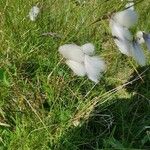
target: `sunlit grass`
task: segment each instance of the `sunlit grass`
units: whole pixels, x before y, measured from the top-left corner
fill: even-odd
[[[106,2],[105,0],[87,0],[80,3],[75,0],[47,0],[39,1],[11,0],[2,0],[0,3],[0,46],[0,136],[0,149],[7,149],[14,150],[19,149],[23,150],[34,149],[44,150],[49,149],[61,149],[70,150],[83,149],[87,150],[110,149],[129,149],[133,148],[140,149],[148,149],[150,137],[149,131],[150,127],[150,102],[150,98],[149,87],[150,89],[149,53],[145,51],[147,55],[148,63],[147,67],[139,68],[135,61],[130,58],[123,55],[119,52],[111,37],[108,20],[102,20],[93,24],[97,19],[105,15],[109,12],[123,8],[123,3],[119,0],[110,0]],[[58,52],[58,47],[63,44],[68,43],[84,44],[91,41],[96,47],[96,54],[104,58],[107,64],[107,71],[102,78],[99,84],[96,85],[85,77],[80,77],[74,76],[70,69],[67,67]],[[145,0],[137,5],[136,8],[140,16],[138,24],[133,30],[143,30],[150,31],[150,24],[149,1]],[[30,8],[37,3],[42,11],[35,22],[30,21],[28,15]],[[57,33],[61,38],[41,35],[47,32]]]

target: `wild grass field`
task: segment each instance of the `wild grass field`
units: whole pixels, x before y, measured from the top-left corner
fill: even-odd
[[[98,150],[102,149],[109,150],[131,150],[133,149],[146,150],[150,149],[150,54],[144,46],[147,62],[147,66],[141,67],[131,58],[120,53],[111,36],[111,32],[109,28],[109,21],[105,19],[92,24],[95,21],[108,13],[116,11],[123,10],[127,1],[115,0],[44,0],[39,1],[35,0],[0,0],[0,150]],[[74,43],[81,45],[88,42],[94,43],[96,50],[96,54],[104,58],[107,65],[107,70],[104,74],[99,83],[96,85],[85,77],[78,77],[73,74],[71,70],[67,67],[58,51],[59,46],[68,43]],[[131,29],[134,34],[139,30],[150,31],[150,0],[144,0],[134,6],[139,16],[138,24]],[[36,4],[40,7],[41,11],[36,21],[32,22],[28,16],[29,10]],[[43,36],[42,34],[48,32],[57,33],[61,37],[49,36],[51,35]]]

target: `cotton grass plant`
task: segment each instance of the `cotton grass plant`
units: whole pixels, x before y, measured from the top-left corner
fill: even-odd
[[[96,56],[93,56],[94,54],[95,49],[93,44],[89,43],[86,43],[85,45],[79,46],[75,44],[66,44],[59,47],[59,51],[67,60],[66,59],[66,64],[72,69],[75,74],[79,76],[83,76],[87,75],[89,79],[96,83],[98,83],[102,72],[103,72],[106,70],[106,66],[104,61],[100,58]]]
[[[121,54],[115,44],[110,32],[109,21],[105,20],[91,24],[96,20],[104,16],[109,12],[116,12],[123,11],[127,1],[122,2],[117,0],[88,1],[77,3],[73,0],[69,1],[60,0],[44,1],[39,2],[42,9],[37,19],[33,22],[27,17],[31,8],[37,5],[35,1],[15,1],[17,0],[5,1],[0,1],[1,15],[0,33],[2,37],[0,41],[1,47],[0,90],[0,143],[0,149],[51,149],[55,150],[63,149],[67,150],[88,149],[149,149],[149,90],[149,67],[147,66],[141,68],[131,58]],[[75,76],[70,69],[64,62],[64,60],[58,51],[59,46],[69,43],[76,43],[76,45],[82,45],[89,42],[93,43],[96,48],[93,56],[104,58],[107,64],[107,71],[101,78],[99,83],[95,84],[86,77]],[[139,17],[136,31],[144,31],[148,33],[150,27],[149,22],[149,11],[148,0],[145,0],[135,5],[135,9],[138,13]],[[61,38],[54,37],[52,33],[61,34]],[[149,55],[145,53],[147,57],[147,64],[149,64]],[[49,36],[43,36],[42,33],[50,33]],[[143,44],[141,48],[147,49]]]

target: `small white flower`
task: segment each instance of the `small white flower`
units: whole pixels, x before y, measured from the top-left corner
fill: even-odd
[[[29,15],[29,17],[31,21],[35,21],[40,11],[40,10],[37,6],[33,6],[30,10]]]

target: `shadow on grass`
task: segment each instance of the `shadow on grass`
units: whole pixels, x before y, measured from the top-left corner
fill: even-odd
[[[129,85],[125,87],[127,92],[131,95],[131,98],[116,99],[114,103],[105,109],[100,109],[103,107],[99,106],[91,113],[91,116],[85,123],[80,126],[76,127],[72,129],[60,139],[61,147],[60,149],[71,150],[69,149],[77,150],[75,149],[83,150],[87,150],[110,149],[130,149],[134,148],[139,149],[150,149],[150,91],[149,93],[150,87],[150,68],[144,74],[142,78]],[[137,77],[137,72],[134,72],[128,82],[131,81]],[[142,67],[136,69],[140,73],[150,66]]]

